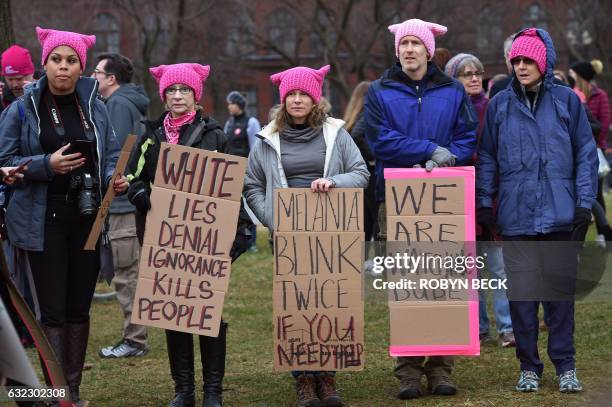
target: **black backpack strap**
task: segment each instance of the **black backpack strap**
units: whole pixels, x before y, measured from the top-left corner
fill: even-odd
[[[200,133],[206,125],[207,124],[205,120],[202,120],[198,125],[194,127],[190,127],[191,131],[187,140],[183,145],[189,147],[191,147]]]

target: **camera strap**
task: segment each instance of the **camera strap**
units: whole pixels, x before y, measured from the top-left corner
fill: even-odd
[[[65,128],[61,116],[60,110],[51,92],[47,91],[45,94],[45,104],[49,113],[55,132],[63,139],[64,144],[68,143],[69,141],[66,136]],[[82,108],[75,93],[74,95],[75,101],[83,129],[87,140],[95,140],[95,135],[92,126],[88,121],[85,116]]]

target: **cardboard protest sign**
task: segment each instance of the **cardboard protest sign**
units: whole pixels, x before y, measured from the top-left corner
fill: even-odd
[[[326,193],[313,193],[308,189],[289,189],[281,189],[276,191],[276,195],[274,211],[275,217],[275,230],[281,232],[359,232],[364,230],[363,219],[360,215],[363,211],[363,191],[359,189],[340,189],[332,188]]]
[[[240,206],[240,202],[231,201],[176,191],[153,186],[151,194],[151,208],[148,214],[143,242],[146,244],[192,252],[205,255],[228,257],[234,238]]]
[[[314,193],[307,189],[292,188],[275,190],[274,274],[273,285],[274,364],[277,371],[306,370],[362,370],[364,362],[364,316],[362,264],[363,260],[363,189],[333,189],[326,193]]]
[[[177,145],[162,143],[155,181],[155,185],[159,187],[186,192],[193,194],[220,198],[236,202],[240,201],[247,160],[243,157]]]
[[[401,242],[409,249],[412,245],[411,257],[417,257],[412,273],[397,273],[393,270],[387,273],[389,282],[414,281],[414,288],[406,288],[407,284],[389,291],[390,329],[390,356],[455,355],[478,355],[480,351],[478,335],[478,301],[469,283],[475,271],[476,257],[473,243],[475,239],[475,175],[473,166],[453,168],[438,168],[429,173],[422,169],[385,169],[388,248],[393,247],[396,241]]]
[[[240,209],[240,202],[246,164],[246,158],[181,146],[162,143],[154,184],[151,194],[152,207],[147,216],[143,245],[139,267],[139,276],[133,308],[132,322],[139,324],[214,337],[218,336],[225,297],[228,288],[231,271],[230,251],[233,243]]]
[[[113,200],[115,197],[115,193],[112,186],[120,174],[123,175],[134,144],[137,139],[137,135],[130,134],[126,138],[119,155],[115,169],[108,186],[106,193],[98,211],[93,225],[83,250],[95,250],[96,245]]]

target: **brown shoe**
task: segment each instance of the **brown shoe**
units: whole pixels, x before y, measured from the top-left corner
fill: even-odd
[[[342,400],[339,394],[336,389],[335,376],[327,374],[323,374],[317,377],[317,392],[320,399],[323,407],[340,407],[343,405]]]
[[[296,390],[298,398],[298,407],[321,407],[321,402],[317,395],[317,379],[311,375],[306,375],[304,374],[296,378]]]
[[[418,398],[423,395],[421,388],[421,382],[420,378],[405,378],[401,380],[400,386],[396,397],[401,400],[406,400]]]
[[[457,394],[457,389],[449,376],[441,375],[443,376],[434,376],[428,377],[428,389],[431,394],[440,395],[444,395],[448,396]]]

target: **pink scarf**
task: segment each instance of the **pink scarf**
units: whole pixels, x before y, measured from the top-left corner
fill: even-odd
[[[179,140],[180,132],[181,127],[186,124],[193,122],[196,114],[195,110],[190,112],[176,118],[172,117],[171,113],[168,113],[164,119],[163,123],[166,135],[167,141],[171,144],[178,144]]]

